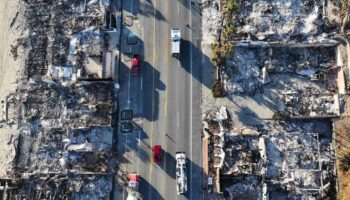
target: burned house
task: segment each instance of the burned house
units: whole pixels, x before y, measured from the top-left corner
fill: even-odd
[[[104,175],[82,175],[72,174],[68,176],[59,174],[47,174],[46,176],[38,175],[29,175],[21,179],[13,180],[2,180],[0,184],[4,185],[4,190],[8,192],[2,195],[3,199],[73,199],[109,199],[110,197],[109,192],[112,188],[112,184],[111,177]],[[17,186],[21,186],[20,188]]]
[[[256,0],[252,1],[236,0],[239,6],[238,13],[232,23],[237,27],[237,34],[243,39],[248,39],[264,41],[302,41],[327,42],[328,38],[324,34],[326,28],[329,31],[338,27],[341,23],[340,12],[341,2],[336,0],[332,1],[316,0],[314,1],[308,0],[300,2],[289,0],[284,1],[276,0],[266,0],[260,1]]]
[[[40,125],[40,128],[45,129],[67,127],[83,128],[95,125],[104,126],[111,126],[111,111],[113,104],[113,83],[99,83],[81,82],[77,84],[67,86],[63,86],[58,83],[37,80],[37,81],[32,80],[33,82],[27,85],[25,89],[24,87],[18,95],[18,100],[22,106],[20,108],[20,122],[22,124],[29,124]]]
[[[230,118],[218,119],[217,116],[226,116],[221,114],[226,112],[223,106],[216,116],[208,114],[206,120],[209,125],[207,131],[209,138],[209,171],[220,183],[216,187],[233,200],[242,198],[255,200],[268,198],[273,199],[296,199],[321,198],[326,197],[334,191],[335,165],[335,160],[332,141],[332,131],[326,121],[292,122],[285,122],[271,121],[267,122],[265,126],[257,128],[250,127],[234,128],[227,128],[227,121]],[[220,132],[224,141],[219,145],[216,135]],[[221,152],[220,161],[217,153],[217,152]],[[223,126],[219,129],[219,124]]]
[[[283,45],[279,44],[255,43],[239,42],[235,48],[233,57],[228,62],[229,66],[223,77],[225,88],[229,96],[242,95],[249,95],[253,96],[257,94],[265,96],[274,104],[274,110],[277,112],[282,112],[292,117],[328,117],[340,115],[340,101],[339,94],[344,93],[345,84],[343,80],[344,75],[343,66],[336,61],[337,49],[334,44],[330,46],[314,45],[304,45],[302,48],[297,45],[287,44]]]
[[[28,56],[26,60],[26,64],[25,73],[29,78],[35,75],[46,76],[52,79],[58,79],[63,78],[67,80],[86,79],[112,79],[114,70],[112,66],[115,60],[110,58],[103,62],[104,57],[104,53],[108,48],[108,35],[101,30],[105,23],[106,19],[106,11],[109,5],[109,0],[89,0],[87,1],[62,1],[59,3],[51,1],[30,1],[26,2],[26,12],[25,16],[28,22],[28,28],[31,33],[26,43],[28,50]]]
[[[108,59],[108,63],[104,64],[105,52],[109,52],[106,35],[102,29],[106,19],[106,11],[110,3],[110,0],[64,1],[27,0],[23,2],[26,27],[28,34],[19,48],[23,48],[26,53],[21,83],[16,92],[7,98],[7,120],[17,127],[19,133],[13,138],[13,143],[16,147],[16,158],[13,163],[13,169],[8,175],[8,179],[0,180],[3,199],[108,199],[112,188],[113,176],[116,156],[113,152],[113,142],[112,111],[115,100],[114,87],[112,80],[114,71],[111,54]]]

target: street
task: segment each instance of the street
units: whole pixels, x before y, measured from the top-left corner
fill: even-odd
[[[200,108],[201,86],[201,54],[199,49],[200,27],[200,15],[197,8],[198,3],[192,3],[188,0],[131,0],[123,2],[123,16],[134,16],[133,25],[123,27],[122,42],[132,35],[138,38],[140,43],[136,45],[122,45],[121,49],[122,53],[119,73],[122,90],[119,95],[119,111],[128,109],[133,110],[133,131],[129,133],[118,132],[118,151],[122,158],[120,168],[123,173],[139,173],[142,178],[139,191],[143,199],[203,199],[201,136],[201,113]],[[178,150],[186,152],[187,162],[188,192],[184,195],[176,195],[175,168],[175,154]],[[181,28],[181,55],[179,59],[171,57],[170,50],[170,28]],[[139,75],[131,75],[129,71],[130,59],[130,54],[140,54],[142,59],[141,64],[141,70]],[[162,161],[158,165],[152,161],[152,148],[156,143],[162,146]],[[125,188],[122,193],[125,199],[127,195]],[[119,199],[117,194],[114,199]]]

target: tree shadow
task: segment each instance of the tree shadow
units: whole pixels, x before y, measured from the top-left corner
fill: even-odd
[[[244,122],[245,125],[255,127],[261,127],[264,125],[263,121],[253,110],[249,108],[244,106],[245,107],[240,107],[240,110],[235,112],[235,114],[240,122]]]
[[[199,0],[176,0],[188,9],[190,9],[191,8],[194,13],[202,15],[201,14],[201,2],[200,4]]]
[[[128,1],[123,1],[122,5],[123,11],[126,11],[136,17],[140,14],[141,15],[145,17],[152,17],[154,16],[157,20],[166,21],[168,21],[167,20],[163,14],[157,9],[156,10],[155,6],[151,0],[146,0],[145,2],[141,2],[141,0],[126,0]]]
[[[157,9],[155,9],[155,8],[151,1],[147,1],[144,3],[140,2],[140,8],[142,8],[139,13],[147,17],[152,17],[154,14],[154,16],[157,20],[166,21],[168,21],[167,20],[163,14]]]

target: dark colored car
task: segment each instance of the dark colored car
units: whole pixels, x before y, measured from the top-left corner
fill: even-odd
[[[134,54],[132,59],[131,62],[131,74],[134,75],[138,75],[140,71],[140,55],[136,54]]]
[[[132,124],[129,122],[124,122],[122,123],[121,124],[121,132],[128,133],[132,132]]]
[[[155,145],[153,148],[153,160],[155,163],[159,163],[161,160],[161,146],[159,145]]]

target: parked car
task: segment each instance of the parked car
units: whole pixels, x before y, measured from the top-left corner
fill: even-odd
[[[159,163],[161,160],[161,146],[159,145],[155,145],[153,148],[153,160],[155,163]]]

